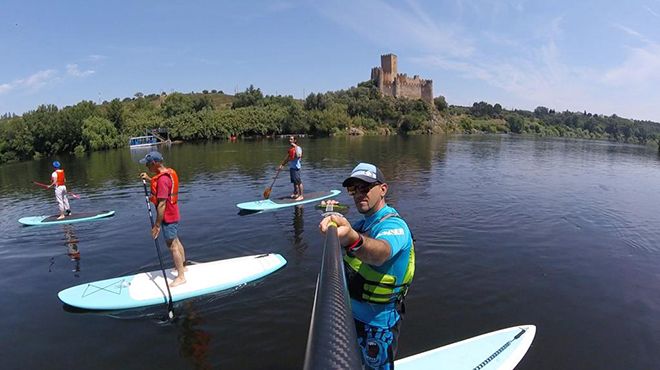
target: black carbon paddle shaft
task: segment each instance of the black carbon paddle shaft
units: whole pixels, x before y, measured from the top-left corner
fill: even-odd
[[[304,368],[308,370],[329,369],[362,369],[362,364],[358,349],[357,338],[344,271],[341,249],[335,226],[330,226],[327,231],[320,273],[317,282],[315,299],[308,338]]]

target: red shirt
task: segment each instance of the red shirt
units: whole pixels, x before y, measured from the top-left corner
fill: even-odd
[[[171,191],[173,185],[170,176],[165,175],[158,178],[157,183],[157,192],[156,196],[159,200],[166,199],[165,208],[163,220],[166,223],[171,223],[178,222],[180,219],[178,204],[173,204],[169,201],[168,201]]]

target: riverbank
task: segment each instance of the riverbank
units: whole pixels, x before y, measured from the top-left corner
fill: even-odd
[[[232,96],[217,92],[182,94],[138,95],[134,98],[118,99],[98,105],[90,101],[83,101],[74,106],[61,109],[52,105],[42,106],[21,116],[6,116],[0,119],[0,163],[45,157],[66,153],[82,154],[87,152],[127,146],[128,138],[158,127],[167,128],[172,140],[191,142],[233,139],[244,137],[272,137],[293,133],[314,136],[372,135],[469,134],[499,134],[504,133],[525,134],[543,137],[564,137],[605,140],[636,144],[657,144],[660,136],[660,124],[648,121],[639,121],[584,112],[559,112],[543,107],[537,107],[534,111],[506,110],[499,105],[479,102],[470,107],[448,105],[443,96],[436,97],[432,104],[419,100],[397,99],[381,95],[371,82],[364,82],[351,89],[310,95],[303,101],[289,96],[264,96],[259,89],[251,86],[243,92]]]

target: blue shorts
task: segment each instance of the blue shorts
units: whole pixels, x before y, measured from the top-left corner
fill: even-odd
[[[168,223],[162,222],[161,227],[161,231],[166,241],[175,240],[178,236],[178,222],[170,223]]]
[[[290,179],[291,183],[296,184],[301,184],[302,182],[300,175],[300,171],[301,170],[297,169],[290,168]]]
[[[401,320],[398,320],[396,324],[392,327],[387,329],[371,326],[354,319],[355,322],[359,346],[362,353],[362,359],[365,369],[390,370],[394,368],[394,359],[396,355],[398,347],[398,339],[400,331]]]

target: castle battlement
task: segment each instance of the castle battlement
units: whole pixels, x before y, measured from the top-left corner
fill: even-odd
[[[371,69],[371,78],[376,84],[382,94],[398,98],[421,99],[430,103],[433,101],[433,81],[420,78],[419,75],[415,75],[411,78],[406,73],[397,73],[397,56],[393,54],[381,55],[381,67],[375,67]]]

